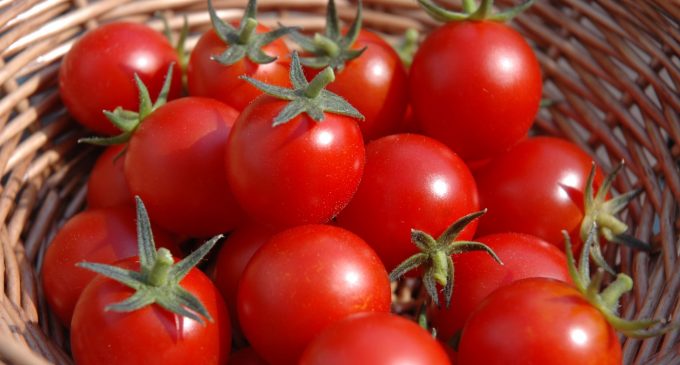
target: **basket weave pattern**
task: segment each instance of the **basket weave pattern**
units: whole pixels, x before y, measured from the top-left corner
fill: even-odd
[[[540,112],[535,129],[539,133],[564,137],[582,146],[606,172],[621,159],[626,161],[625,173],[617,178],[614,188],[619,192],[641,187],[645,192],[631,204],[624,217],[635,237],[654,244],[655,253],[638,252],[618,245],[608,245],[606,259],[635,279],[635,290],[623,299],[621,311],[626,318],[680,318],[679,206],[680,202],[680,3],[672,0],[558,0],[541,0],[511,23],[525,35],[538,54],[544,77],[544,96],[554,103]],[[200,34],[210,26],[205,0],[50,0],[0,0],[0,170],[2,174],[0,199],[0,362],[23,364],[69,364],[68,339],[42,299],[38,273],[45,247],[66,219],[84,208],[86,177],[97,150],[77,144],[76,140],[87,133],[70,119],[58,96],[57,75],[60,59],[82,32],[107,22],[123,19],[147,23],[160,31],[163,27],[159,14],[165,17],[174,31],[181,27],[183,14],[188,16],[191,33],[187,46],[191,48]],[[425,34],[436,25],[412,0],[365,0],[364,26],[396,37],[412,26]],[[267,25],[286,24],[316,30],[323,26],[326,0],[259,0],[260,19]],[[680,364],[680,330],[661,337],[644,340],[623,339],[624,364]],[[214,1],[223,19],[239,19],[245,0]],[[354,15],[354,3],[338,0],[339,16],[347,20]]]

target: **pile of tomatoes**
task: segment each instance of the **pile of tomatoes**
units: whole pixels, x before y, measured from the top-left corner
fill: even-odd
[[[565,230],[577,253],[584,242],[583,228],[590,188],[606,184],[588,154],[567,140],[528,134],[541,102],[541,74],[535,55],[522,36],[502,21],[517,12],[491,13],[491,1],[464,1],[463,13],[445,10],[426,0],[419,1],[427,12],[446,23],[424,38],[409,68],[380,35],[361,27],[361,5],[354,22],[341,30],[333,1],[329,1],[326,31],[312,36],[294,28],[269,29],[257,22],[255,0],[250,1],[239,24],[220,21],[209,2],[213,28],[201,36],[189,57],[177,53],[166,37],[142,24],[110,23],[84,34],[63,58],[59,78],[60,96],[74,119],[98,135],[85,141],[106,146],[90,173],[86,210],[72,217],[59,231],[47,249],[42,269],[43,291],[54,314],[70,332],[72,354],[77,364],[396,364],[621,363],[621,347],[605,315],[575,288],[565,252]],[[403,275],[421,278],[431,297],[423,310],[424,326],[392,312],[391,280]],[[595,227],[620,234],[624,228],[603,219]],[[216,244],[210,260],[193,267]],[[607,298],[614,308],[617,297],[610,292]],[[185,255],[207,240],[194,254]]]

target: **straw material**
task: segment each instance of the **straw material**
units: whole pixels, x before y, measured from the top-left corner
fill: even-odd
[[[680,3],[673,0],[541,0],[511,23],[527,37],[538,54],[544,75],[544,96],[555,103],[539,113],[536,131],[573,140],[594,156],[606,172],[621,159],[628,165],[614,185],[618,192],[641,187],[645,192],[628,208],[625,218],[636,238],[653,243],[658,250],[651,254],[609,244],[606,257],[622,271],[633,276],[636,284],[632,293],[624,298],[621,309],[626,318],[680,318],[679,210],[680,194],[680,26]],[[147,23],[161,31],[162,25],[156,12],[167,18],[174,31],[182,26],[182,16],[187,14],[191,32],[187,45],[190,49],[200,34],[210,26],[205,0],[49,0],[0,0],[0,170],[2,174],[0,207],[0,361],[19,364],[69,364],[67,337],[42,300],[38,274],[45,247],[66,219],[84,207],[86,176],[97,150],[75,143],[85,132],[70,120],[58,96],[56,81],[60,58],[83,32],[104,23],[123,19]],[[414,0],[365,0],[365,26],[396,38],[411,26],[425,34],[437,25],[420,10]],[[313,30],[323,27],[326,0],[259,0],[262,21],[270,26],[280,22]],[[625,364],[680,364],[680,331],[674,331],[661,337],[645,340],[623,339]],[[217,0],[215,4],[224,19],[238,19],[246,0]],[[407,284],[396,289],[397,308],[408,311],[417,295]],[[340,16],[347,20],[355,13],[352,2],[337,0]]]

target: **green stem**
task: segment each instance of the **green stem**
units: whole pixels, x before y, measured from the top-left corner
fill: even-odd
[[[314,35],[314,41],[319,48],[324,50],[325,53],[331,58],[335,58],[340,54],[341,50],[337,43],[329,38],[318,33]]]
[[[258,24],[257,20],[253,18],[246,18],[244,26],[239,35],[239,44],[245,45],[248,44],[256,29]]]
[[[628,226],[612,215],[605,213],[601,213],[597,215],[596,220],[597,224],[601,227],[605,227],[611,230],[615,234],[613,235],[618,235],[624,233],[628,228]]]
[[[633,289],[633,282],[631,278],[625,274],[621,273],[617,275],[617,279],[604,289],[600,295],[603,301],[607,306],[609,310],[614,310],[618,304],[619,300],[621,296]]]
[[[149,273],[148,279],[150,284],[153,286],[158,287],[162,286],[166,284],[168,279],[168,275],[172,266],[174,262],[172,255],[168,249],[164,248],[160,248],[157,252],[157,256]]]
[[[474,0],[463,0],[463,4],[462,4],[464,12],[469,14],[473,12],[474,12],[476,5]]]
[[[447,256],[444,252],[440,251],[436,251],[432,257],[432,263],[435,281],[444,287],[447,283],[447,277],[448,267]]]
[[[304,90],[304,95],[308,98],[316,98],[326,86],[335,80],[335,75],[331,67],[326,67],[323,71],[318,74],[314,78]]]
[[[471,15],[470,19],[480,20],[489,18],[489,17],[493,10],[493,0],[482,0],[481,4],[480,5],[475,12]]]

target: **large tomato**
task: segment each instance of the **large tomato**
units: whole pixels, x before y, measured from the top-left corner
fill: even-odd
[[[614,330],[602,314],[585,299],[579,291],[569,284],[549,278],[527,278],[501,288],[486,298],[472,314],[466,323],[462,335],[457,358],[459,365],[473,365],[482,364],[489,365],[514,363],[519,364],[559,365],[564,364],[605,365],[620,365],[622,361],[621,345]]]
[[[503,23],[492,21],[464,21],[447,23],[432,32],[421,45],[416,54],[410,72],[409,89],[412,108],[419,127],[425,134],[441,140],[466,161],[481,160],[504,152],[526,134],[532,124],[539,107],[542,89],[542,83],[539,65],[532,49],[518,32]]]
[[[309,342],[327,326],[351,314],[362,312],[390,312],[391,290],[387,272],[374,251],[359,237],[341,228],[324,225],[303,225],[283,231],[275,235],[255,253],[248,264],[240,281],[237,299],[237,308],[241,327],[252,346],[265,360],[273,365],[295,365]]]
[[[134,202],[132,195],[129,190],[124,173],[124,153],[125,145],[115,145],[105,149],[104,151],[98,158],[88,177],[87,190],[87,204],[89,209],[111,207],[122,205],[132,206]]]
[[[441,344],[434,339],[431,334],[410,320],[389,313],[363,313],[351,316],[328,327],[308,345],[300,360],[300,365],[390,364],[429,365],[450,365],[448,356]]]
[[[561,231],[566,230],[571,233],[575,253],[580,251],[580,226],[584,216],[584,193],[588,176],[593,164],[592,158],[576,145],[568,141],[554,137],[535,137],[526,139],[504,154],[490,161],[475,172],[481,206],[488,208],[488,213],[479,223],[478,234],[483,235],[502,232],[520,232],[533,235],[559,247],[564,247]],[[595,177],[595,186],[599,186],[604,178],[598,168]]]
[[[174,75],[181,75],[178,58],[174,49],[162,35],[146,25],[134,23],[118,22],[104,25],[88,32],[73,45],[63,58],[59,74],[59,94],[70,113],[78,122],[96,132],[107,135],[113,135],[121,132],[103,115],[103,110],[113,110],[119,106],[127,110],[137,110],[139,105],[139,94],[133,75],[137,74],[147,87],[152,96],[157,95],[161,90],[167,70],[173,62]],[[169,99],[179,97],[181,90],[181,77],[176,77],[172,82]]]
[[[82,261],[90,261],[106,263],[112,263],[125,258],[134,256],[138,253],[137,236],[135,226],[135,213],[131,205],[112,208],[93,209],[79,213],[71,218],[64,224],[53,238],[46,251],[41,270],[41,277],[46,299],[50,307],[62,324],[69,328],[76,303],[85,287],[97,274],[77,267],[76,264]],[[179,250],[168,234],[159,229],[154,229],[154,236],[157,245],[169,248],[174,253],[179,254]]]
[[[125,156],[124,171],[131,192],[144,200],[152,220],[169,231],[196,237],[206,237],[231,230],[240,222],[242,213],[231,193],[227,181],[224,165],[224,157],[226,142],[238,113],[235,109],[213,99],[197,97],[187,97],[172,101],[162,106],[146,117],[131,138]]]
[[[431,138],[413,134],[398,134],[375,140],[366,145],[366,164],[364,174],[358,190],[350,203],[337,217],[338,225],[356,233],[372,246],[381,258],[388,270],[392,270],[400,263],[420,250],[411,242],[411,229],[418,229],[436,237],[458,219],[479,209],[476,186],[470,171],[459,157],[443,144]],[[472,239],[477,222],[473,222],[460,233],[459,240]]]

